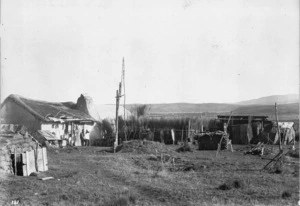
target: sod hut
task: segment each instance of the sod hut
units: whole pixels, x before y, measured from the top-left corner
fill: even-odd
[[[8,173],[23,176],[27,176],[36,171],[45,171],[48,169],[47,164],[47,159],[46,152],[45,148],[41,148],[41,145],[34,141],[23,126],[17,125],[1,125],[0,136],[0,172],[4,173]]]

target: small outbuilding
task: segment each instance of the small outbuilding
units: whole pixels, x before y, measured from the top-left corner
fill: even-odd
[[[16,125],[1,125],[0,136],[0,172],[12,174],[22,176],[29,176],[33,172],[40,171],[44,171],[48,170],[47,153],[46,148],[43,148],[26,130],[24,126]]]

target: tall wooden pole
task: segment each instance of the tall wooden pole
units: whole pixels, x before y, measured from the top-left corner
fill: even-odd
[[[119,103],[121,84],[120,82],[119,85],[119,90],[116,90],[116,113],[115,128],[115,136],[114,149],[114,153],[116,149],[116,148],[118,145],[118,117]]]
[[[279,148],[281,152],[282,150],[281,138],[280,131],[278,121],[278,114],[277,107],[277,103],[275,103],[275,115],[277,127],[278,136],[279,140]]]
[[[123,103],[124,111],[124,131],[125,141],[127,141],[126,126],[126,116],[125,118],[126,113],[125,109],[126,101],[125,84],[125,63],[124,58],[123,56],[122,69],[122,79],[124,91],[123,96],[124,94],[124,105]]]

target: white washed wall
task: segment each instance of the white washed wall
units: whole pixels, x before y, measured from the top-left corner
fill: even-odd
[[[46,130],[51,132],[52,133],[54,132],[57,138],[61,138],[61,137],[64,133],[64,126],[65,128],[64,124],[42,124],[41,126],[41,130]]]

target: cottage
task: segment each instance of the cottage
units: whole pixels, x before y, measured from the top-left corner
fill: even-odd
[[[58,139],[66,139],[70,144],[78,146],[81,145],[80,136],[80,132],[88,130],[91,133],[91,137],[97,138],[99,135],[99,131],[97,127],[96,121],[89,113],[92,107],[90,98],[82,95],[78,98],[77,103],[69,102],[50,102],[35,100],[12,94],[8,97],[5,100],[1,105],[0,113],[1,119],[1,124],[17,124],[24,125],[30,133],[40,130],[43,131],[49,131]]]

